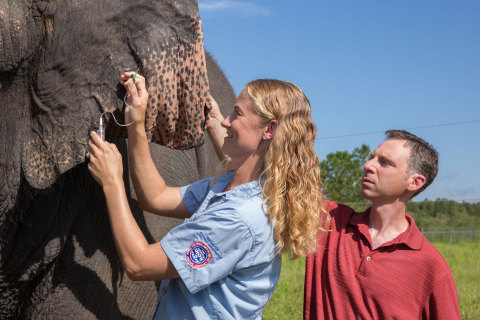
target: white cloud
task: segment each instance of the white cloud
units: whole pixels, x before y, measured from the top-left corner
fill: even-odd
[[[233,12],[241,16],[267,16],[271,15],[271,11],[269,8],[260,6],[252,2],[237,1],[231,0],[213,0],[208,1],[199,1],[198,3],[200,12],[210,13],[217,12]]]

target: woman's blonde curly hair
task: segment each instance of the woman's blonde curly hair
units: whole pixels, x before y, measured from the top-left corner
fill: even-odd
[[[312,121],[310,103],[301,89],[289,82],[271,79],[261,79],[248,82],[245,88],[259,117],[266,123],[272,120],[277,120],[277,128],[265,155],[263,171],[260,178],[264,179],[262,190],[264,201],[270,220],[275,226],[274,235],[279,253],[290,252],[294,258],[312,253],[316,250],[317,236],[320,231],[325,231],[323,227],[328,219],[328,214],[323,208],[323,199],[319,160],[314,150],[314,141],[316,133],[316,128]]]

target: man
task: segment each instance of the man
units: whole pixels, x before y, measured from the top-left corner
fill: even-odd
[[[347,206],[325,201],[325,205],[331,216],[328,226],[329,232],[319,235],[319,246],[316,253],[306,258],[304,319],[460,319],[457,294],[452,274],[442,255],[423,237],[410,216],[406,214],[406,205],[411,198],[425,189],[435,178],[438,168],[438,153],[425,141],[406,131],[392,130],[387,132],[387,139],[372,152],[370,160],[364,165],[364,175],[362,181],[362,196],[371,201],[372,205],[365,212],[357,213]]]

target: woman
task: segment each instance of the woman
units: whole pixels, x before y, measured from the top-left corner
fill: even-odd
[[[275,80],[257,80],[250,82],[240,94],[230,115],[218,125],[218,117],[209,119],[211,129],[225,132],[221,152],[229,157],[231,171],[214,178],[204,179],[183,188],[167,187],[156,169],[150,155],[144,125],[148,95],[143,77],[135,75],[135,83],[128,72],[121,75],[121,82],[129,92],[129,103],[135,108],[126,110],[126,121],[135,123],[128,127],[128,148],[130,171],[140,206],[145,210],[160,215],[185,219],[184,223],[170,231],[159,243],[148,244],[135,221],[128,206],[122,176],[121,156],[114,145],[103,141],[95,132],[91,133],[91,152],[89,168],[95,178],[102,186],[105,193],[113,234],[121,260],[129,277],[134,280],[163,280],[160,289],[155,319],[213,318],[226,319],[260,319],[264,307],[273,293],[280,274],[281,253],[290,252],[296,257],[314,252],[320,220],[322,197],[319,186],[320,182],[319,162],[314,150],[315,127],[311,119],[309,102],[301,90],[291,83]]]

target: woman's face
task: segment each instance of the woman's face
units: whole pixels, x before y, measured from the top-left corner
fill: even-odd
[[[223,153],[229,156],[234,160],[238,159],[240,160],[244,159],[258,151],[261,142],[267,126],[262,124],[259,116],[255,113],[253,104],[245,89],[239,95],[232,112],[221,122],[222,126],[226,128],[227,132],[222,149]]]

